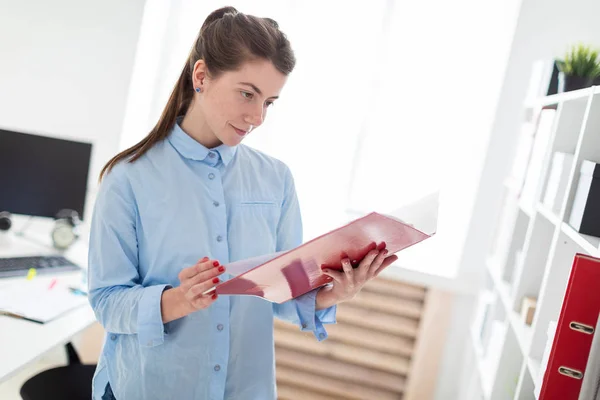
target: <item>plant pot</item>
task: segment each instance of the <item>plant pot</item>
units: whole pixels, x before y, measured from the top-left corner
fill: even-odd
[[[596,78],[595,78],[593,82],[593,85],[596,86],[600,86],[600,76]]]
[[[593,82],[593,78],[567,75],[565,75],[562,71],[559,75],[559,92],[567,92],[580,89],[586,88],[592,86]]]

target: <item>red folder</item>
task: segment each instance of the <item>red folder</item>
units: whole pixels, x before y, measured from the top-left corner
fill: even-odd
[[[580,392],[594,332],[600,310],[600,259],[577,253],[574,259],[560,314],[554,339],[540,393],[539,400],[577,400]]]
[[[361,261],[369,251],[376,248],[382,249],[385,247],[391,255],[426,239],[430,236],[407,224],[393,218],[376,213],[372,213],[310,241],[221,284],[216,287],[216,293],[222,295],[249,295],[258,296],[277,303],[281,303],[304,294],[331,281],[330,277],[322,273],[324,268],[342,270],[341,260],[347,256],[355,264]]]

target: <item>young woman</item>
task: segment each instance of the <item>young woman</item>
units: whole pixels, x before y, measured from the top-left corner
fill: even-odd
[[[335,323],[336,304],[352,298],[366,283],[397,258],[383,251],[371,251],[354,269],[348,260],[342,261],[344,271],[323,271],[333,278],[332,284],[280,305],[253,296],[218,296],[213,292],[202,294],[229,276],[223,264],[247,258],[294,248],[303,242],[300,211],[291,173],[284,163],[239,143],[264,122],[268,108],[275,102],[296,62],[289,43],[274,20],[242,14],[230,6],[211,12],[204,24],[161,117],[154,129],[139,143],[114,157],[103,169],[92,221],[89,263],[90,302],[107,335],[93,382],[94,399],[182,399],[220,399],[251,400],[276,399],[274,360],[273,317],[282,318],[314,333],[318,341],[327,337],[323,324]]]

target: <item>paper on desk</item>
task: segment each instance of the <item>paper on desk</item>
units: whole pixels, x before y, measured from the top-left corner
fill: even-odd
[[[71,310],[87,303],[87,298],[70,293],[66,287],[58,285],[49,291],[48,287],[48,283],[43,280],[23,281],[19,281],[0,286],[0,314],[6,314],[24,318],[37,322],[46,323]]]

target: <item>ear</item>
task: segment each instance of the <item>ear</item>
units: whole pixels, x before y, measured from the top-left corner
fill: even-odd
[[[204,89],[204,86],[207,75],[207,69],[204,60],[200,59],[194,65],[192,75],[192,79],[194,88],[199,88]]]

